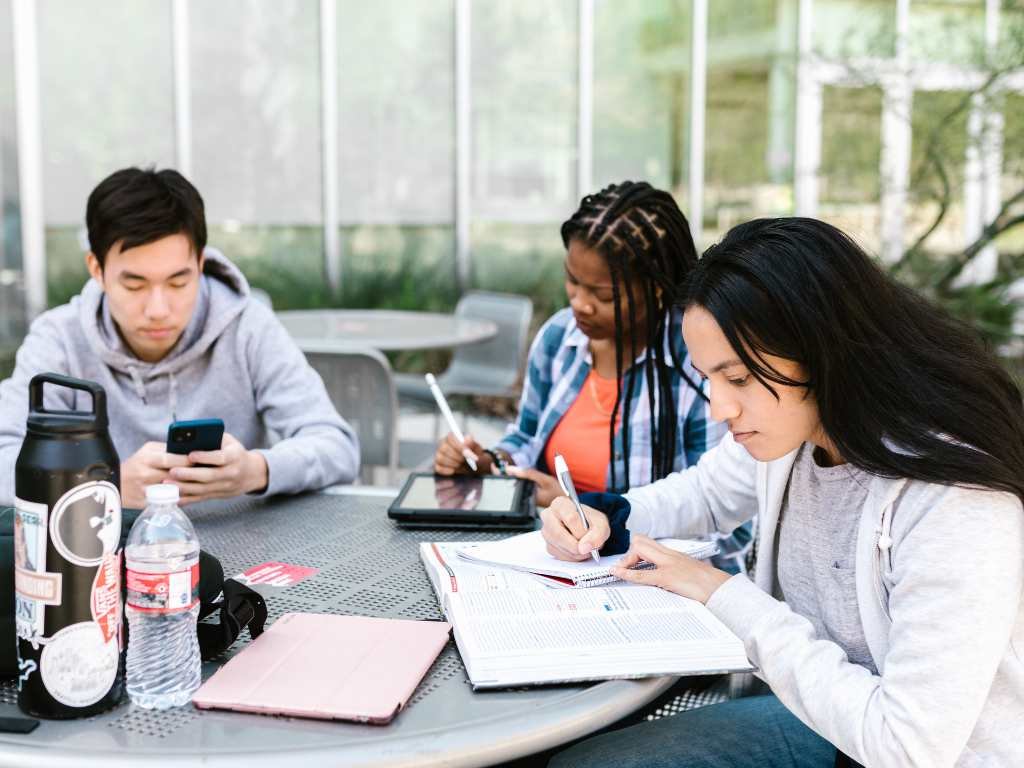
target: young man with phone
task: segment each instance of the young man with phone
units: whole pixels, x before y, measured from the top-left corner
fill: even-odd
[[[144,486],[168,481],[179,486],[183,503],[247,494],[294,493],[352,481],[358,472],[359,452],[356,436],[329,401],[323,383],[268,307],[250,297],[249,285],[239,269],[214,249],[207,248],[204,204],[198,192],[178,171],[126,168],[107,177],[90,193],[86,214],[90,248],[85,260],[92,279],[71,302],[38,316],[20,348],[13,376],[0,384],[0,505],[14,503],[14,467],[24,435],[28,405],[28,381],[39,372],[56,372],[101,383],[107,393],[111,435],[121,458],[121,493],[125,507],[144,506]],[[173,421],[220,418],[227,428],[217,449],[180,454],[168,451],[168,427]],[[75,402],[72,389],[46,391],[45,408],[68,411],[89,405]]]

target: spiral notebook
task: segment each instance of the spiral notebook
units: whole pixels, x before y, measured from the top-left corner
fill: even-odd
[[[598,564],[591,559],[578,563],[558,560],[546,552],[546,546],[540,530],[496,541],[472,545],[459,550],[459,556],[470,562],[513,569],[531,574],[550,586],[555,587],[581,588],[598,586],[620,580],[610,573],[610,569],[618,564],[625,555],[601,557]],[[714,542],[682,539],[659,539],[658,543],[697,559],[705,559],[717,553],[718,547]],[[653,564],[641,562],[634,569],[653,569]]]

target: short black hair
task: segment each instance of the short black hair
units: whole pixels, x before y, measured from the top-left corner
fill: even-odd
[[[177,171],[172,169],[157,170],[131,167],[116,171],[99,183],[88,197],[86,219],[90,248],[102,268],[108,251],[120,241],[122,250],[133,248],[176,234],[183,234],[189,239],[198,257],[206,246],[207,233],[203,200],[194,186]]]

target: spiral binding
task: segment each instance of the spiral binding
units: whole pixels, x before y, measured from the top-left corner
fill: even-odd
[[[609,573],[608,568],[603,567],[582,572],[573,577],[573,584],[578,587],[587,587],[598,586],[620,580]],[[690,556],[700,560],[712,556],[718,552],[718,545],[710,541],[705,548],[692,552]],[[656,567],[653,563],[641,562],[629,568],[632,570],[650,570]]]
[[[578,574],[574,580],[575,585],[581,587],[586,587],[597,586],[620,580],[618,578],[610,574],[607,568],[595,569]],[[646,562],[642,562],[629,569],[632,570],[650,570],[655,568],[654,564]]]

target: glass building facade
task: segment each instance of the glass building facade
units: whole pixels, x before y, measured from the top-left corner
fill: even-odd
[[[936,206],[930,178],[915,175],[937,149],[936,126],[942,125],[943,171],[955,189],[942,224],[926,235],[929,248],[949,252],[972,242],[1006,190],[1021,187],[1022,77],[1002,81],[997,99],[972,96],[1024,17],[1024,3],[1008,0],[382,0],[219,0],[0,0],[0,342],[21,338],[26,317],[77,292],[85,278],[83,220],[86,195],[106,174],[126,165],[177,167],[193,180],[206,201],[211,243],[236,261],[282,308],[333,303],[351,306],[448,307],[469,286],[523,292],[549,307],[562,300],[560,226],[583,194],[622,179],[644,179],[673,192],[705,246],[740,221],[759,216],[814,215],[843,226],[884,259],[892,260],[924,234]],[[1022,250],[1012,238],[997,245]]]

